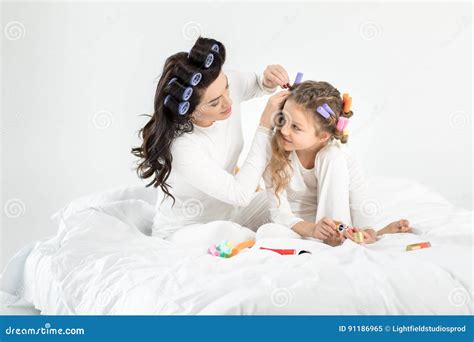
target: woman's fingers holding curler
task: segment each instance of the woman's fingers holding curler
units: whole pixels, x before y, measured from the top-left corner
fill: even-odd
[[[277,64],[276,67],[277,69],[283,77],[283,82],[288,83],[290,83],[290,77],[287,72],[286,69],[279,64]]]
[[[274,66],[274,71],[278,78],[282,81],[284,85],[289,84],[290,80],[289,81],[289,76],[287,72],[282,66],[277,64],[277,65]]]
[[[285,70],[279,65],[268,65],[265,70],[264,73],[263,83],[266,87],[270,88],[274,88],[277,86],[285,87],[284,86],[289,83],[289,79],[287,74]]]

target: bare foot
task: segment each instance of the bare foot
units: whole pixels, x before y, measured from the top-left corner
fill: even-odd
[[[408,233],[412,231],[412,230],[409,224],[409,221],[405,219],[400,219],[402,220],[395,221],[389,224],[385,227],[377,232],[377,236],[379,236],[385,234],[406,233]]]

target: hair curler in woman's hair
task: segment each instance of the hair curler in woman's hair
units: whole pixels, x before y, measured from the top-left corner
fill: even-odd
[[[189,66],[181,64],[177,64],[173,71],[173,75],[180,79],[183,83],[188,84],[194,87],[195,86],[199,84],[202,79],[202,73],[198,72],[193,68]],[[173,80],[171,78],[170,82]]]
[[[132,154],[139,158],[137,172],[140,178],[145,179],[151,178],[151,182],[146,186],[160,187],[165,196],[171,198],[174,204],[175,199],[171,192],[171,186],[167,183],[172,171],[172,145],[175,139],[185,134],[192,133],[194,129],[192,114],[201,101],[206,89],[219,77],[225,60],[226,52],[225,46],[215,39],[199,37],[189,52],[179,52],[169,56],[166,60],[155,92],[153,113],[144,127],[140,129],[139,135],[142,139],[140,146],[132,148]],[[199,51],[205,56],[197,63],[193,62]],[[211,65],[206,69],[202,66]],[[214,57],[207,57],[210,53]]]
[[[220,49],[219,44],[216,43],[211,46],[211,50],[215,52],[215,53],[219,53]]]
[[[218,42],[214,40],[208,39],[201,39],[192,47],[188,55],[188,59],[197,66],[201,68],[207,69],[212,66],[216,58],[225,59],[225,50],[223,46]]]
[[[175,113],[181,115],[186,115],[190,107],[190,103],[187,101],[179,102],[171,95],[167,95],[164,100],[164,105],[169,109]]]
[[[189,58],[191,62],[195,64],[196,66],[201,67],[205,69],[207,69],[213,64],[214,60],[214,54],[210,50],[206,51],[204,51],[198,48],[193,48],[189,54]],[[217,46],[216,43],[215,46]]]
[[[193,93],[193,88],[189,86],[188,87],[184,86],[181,84],[179,82],[176,78],[173,78],[168,84],[165,89],[165,92],[170,94],[174,96],[175,98],[180,100],[185,101],[189,100]]]

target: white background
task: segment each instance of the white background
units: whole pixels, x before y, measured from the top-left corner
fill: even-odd
[[[292,79],[297,71],[304,71],[304,78],[329,81],[340,90],[351,92],[355,115],[350,124],[350,143],[370,175],[382,175],[414,179],[439,192],[458,206],[472,208],[471,178],[472,174],[472,32],[473,16],[469,2],[464,4],[298,3],[229,4],[224,2],[188,3],[12,3],[2,3],[2,58],[1,201],[2,205],[0,270],[16,251],[28,242],[54,234],[58,228],[49,220],[50,215],[78,196],[119,186],[141,184],[133,169],[135,160],[129,150],[140,143],[136,133],[146,120],[138,114],[151,113],[156,82],[167,55],[190,49],[198,34],[223,41],[228,51],[227,68],[261,72],[267,64],[280,63],[290,72]],[[244,131],[247,141],[252,137],[265,100],[260,98],[243,105]]]

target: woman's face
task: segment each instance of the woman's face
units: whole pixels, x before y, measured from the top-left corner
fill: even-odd
[[[289,99],[285,103],[283,110],[285,114],[285,123],[280,132],[280,137],[285,151],[316,149],[322,146],[330,137],[327,132],[321,132],[318,136],[316,129],[317,123],[314,117],[314,114],[309,112],[302,106]]]
[[[219,75],[214,82],[210,84],[203,94],[201,102],[193,113],[193,120],[199,125],[207,126],[218,120],[225,120],[232,114],[232,101],[229,96],[229,86],[227,76],[221,71]]]

